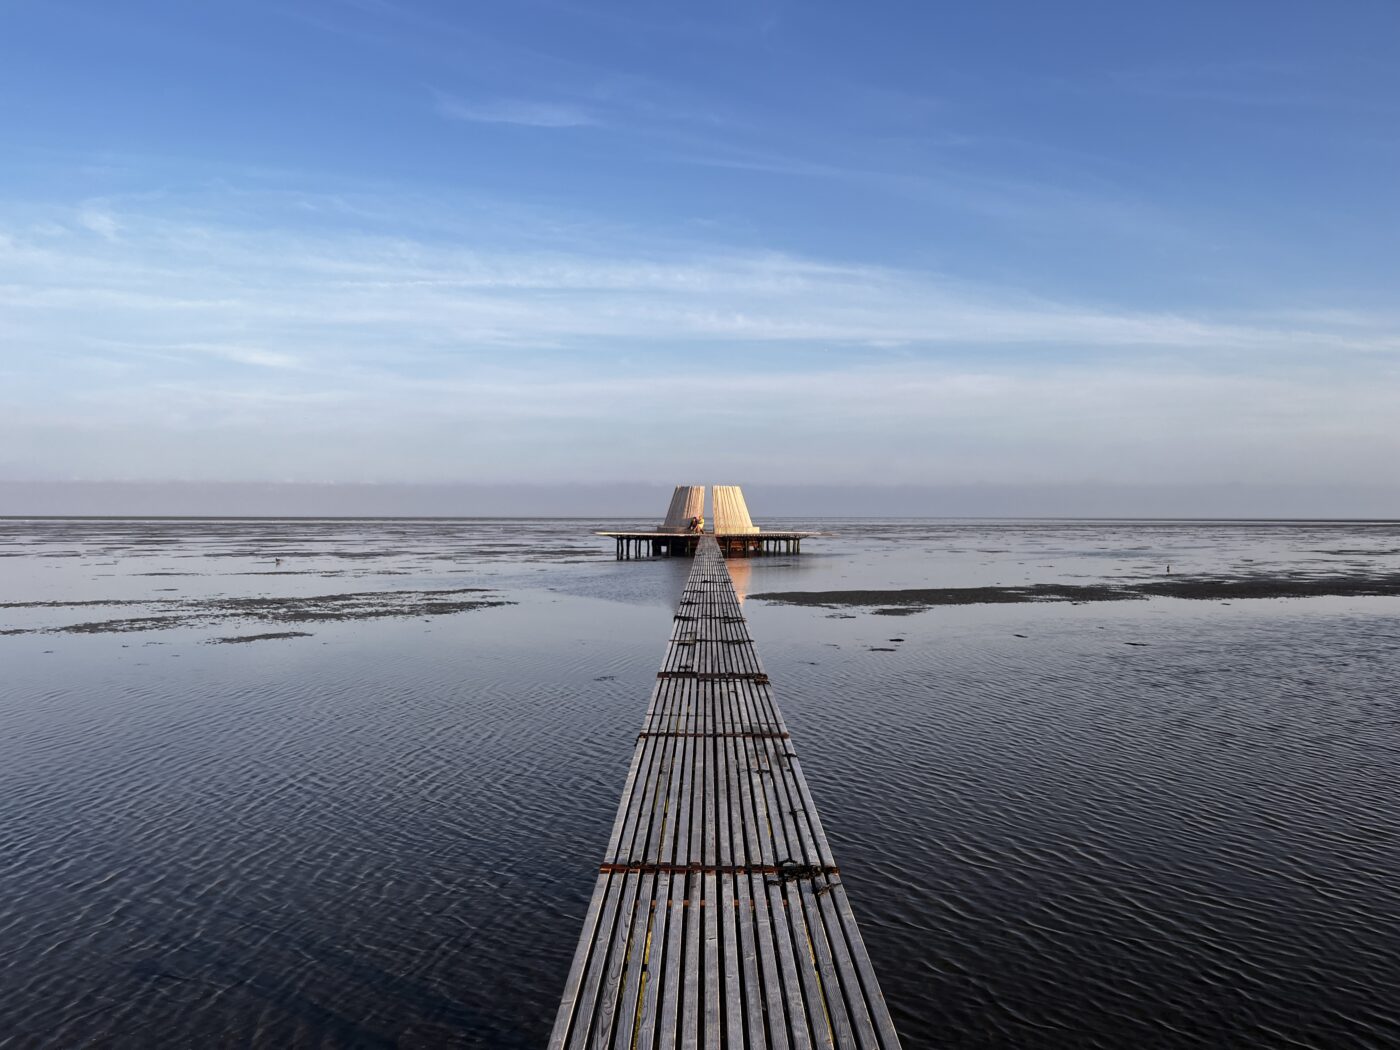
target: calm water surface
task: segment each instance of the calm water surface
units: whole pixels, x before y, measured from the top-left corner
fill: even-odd
[[[687,563],[615,561],[595,522],[0,522],[0,819],[0,1047],[541,1047],[548,1032]],[[1400,598],[1309,599],[939,607],[907,616],[747,601],[748,610],[906,1047],[1398,1047],[1400,1030]],[[833,521],[809,523],[835,532],[802,555],[732,563],[741,592],[1142,580],[1172,572],[1319,575],[1400,569],[1400,526],[1367,524]],[[215,640],[290,632],[298,636],[214,645]]]

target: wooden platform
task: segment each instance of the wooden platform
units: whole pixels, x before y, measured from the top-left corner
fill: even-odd
[[[617,560],[623,560],[648,557],[693,556],[698,549],[701,538],[708,534],[661,529],[646,531],[600,531],[594,534],[615,539]],[[736,534],[710,533],[724,556],[748,556],[779,553],[800,554],[802,540],[822,533],[785,531],[777,532],[756,531]]]
[[[550,1048],[812,1048],[894,1048],[899,1044],[805,778],[749,633],[721,553],[713,537],[699,537],[696,558],[677,610],[671,640],[646,714],[550,1041]]]

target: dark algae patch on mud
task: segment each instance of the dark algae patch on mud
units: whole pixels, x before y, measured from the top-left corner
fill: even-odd
[[[463,588],[447,590],[416,591],[364,592],[303,597],[262,597],[230,599],[220,603],[225,616],[275,622],[302,622],[359,620],[376,618],[441,615],[513,604],[481,588]],[[475,597],[464,598],[468,593]]]
[[[1162,580],[1136,585],[1133,589],[1146,596],[1158,596],[1205,600],[1322,597],[1328,596],[1359,597],[1400,596],[1400,572],[1362,575],[1332,575],[1281,577],[1257,576],[1184,578],[1178,580]]]
[[[313,637],[312,632],[298,631],[282,631],[236,636],[231,636],[209,639],[207,644],[233,644],[272,640]]]
[[[1335,596],[1359,597],[1400,595],[1400,572],[1354,576],[1210,576],[1173,578],[1136,583],[1106,583],[1085,585],[1051,584],[957,588],[769,592],[753,594],[749,597],[779,604],[828,607],[871,606],[877,614],[897,616],[936,606],[1044,602],[1076,603],[1141,600],[1155,596],[1197,600],[1230,600]]]
[[[12,633],[47,633],[98,634],[170,629],[185,626],[191,623],[191,619],[178,615],[161,615],[87,622],[48,629],[32,629],[28,631],[17,631]]]
[[[932,606],[1031,602],[1040,601],[1101,601],[1128,600],[1139,596],[1111,586],[1083,586],[1052,584],[1041,584],[1015,587],[930,588],[891,590],[859,590],[755,593],[751,598],[782,604],[818,606],[881,606],[876,611],[883,615],[904,615]]]
[[[146,601],[102,602],[91,601],[28,603],[46,608],[80,607],[93,605],[140,606],[150,615],[91,621],[52,627],[23,628],[0,631],[4,634],[101,634],[205,626],[228,622],[299,623],[438,616],[516,604],[484,588],[458,588],[442,590],[373,591],[310,596],[179,599],[159,599]]]

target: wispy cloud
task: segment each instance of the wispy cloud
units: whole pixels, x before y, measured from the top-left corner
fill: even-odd
[[[564,128],[596,125],[602,123],[593,113],[572,104],[514,99],[469,100],[441,92],[434,92],[435,108],[440,115],[452,120],[482,123],[510,124],[546,128]]]
[[[1023,289],[965,281],[935,272],[839,263],[774,252],[737,252],[692,245],[658,245],[621,254],[572,248],[548,251],[336,232],[254,231],[126,213],[109,219],[124,231],[121,241],[77,241],[65,232],[88,224],[82,209],[63,223],[28,224],[0,237],[0,303],[10,324],[54,337],[90,324],[106,338],[124,326],[152,347],[214,353],[228,360],[266,367],[288,367],[334,332],[341,356],[378,342],[469,351],[503,346],[584,349],[602,340],[674,348],[700,343],[723,349],[784,345],[854,352],[903,349],[1060,348],[1118,353],[1166,350],[1199,353],[1392,352],[1400,349],[1392,316],[1285,303],[1276,311],[1137,310],[1039,296]]]
[[[109,212],[93,207],[85,207],[79,211],[76,220],[78,225],[110,241],[116,240],[120,229],[120,225],[114,216]]]
[[[273,351],[254,346],[242,345],[236,342],[198,342],[169,344],[149,343],[125,343],[113,341],[94,340],[91,345],[117,357],[126,354],[169,360],[177,360],[203,356],[255,368],[283,370],[302,368],[302,362],[295,354],[281,351]]]
[[[488,468],[506,476],[529,465],[557,476],[597,477],[598,466],[649,477],[662,465],[628,437],[639,429],[703,434],[720,427],[793,450],[785,469],[798,480],[818,462],[831,477],[947,481],[1021,474],[1131,478],[1144,469],[1181,480],[1259,475],[1272,469],[1364,478],[1400,452],[1391,394],[1400,378],[1400,329],[1392,312],[1368,313],[1350,304],[1281,302],[1276,310],[1138,309],[1045,297],[1021,288],[963,281],[940,273],[689,243],[596,244],[547,239],[552,219],[509,239],[373,236],[348,228],[255,226],[211,214],[108,202],[119,239],[85,237],[82,206],[0,220],[0,329],[5,333],[0,442],[30,449],[51,473],[107,476],[116,461],[141,462],[151,476],[250,477],[274,456],[282,476],[459,478],[483,447],[517,448]],[[721,469],[729,452],[706,446],[693,469]],[[378,437],[368,457],[354,431],[369,424]],[[875,469],[894,441],[911,453]],[[240,197],[236,217],[245,220],[257,199]]]

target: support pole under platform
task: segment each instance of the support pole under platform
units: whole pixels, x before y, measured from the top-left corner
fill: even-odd
[[[549,1043],[550,1049],[698,1047],[735,1050],[820,1047],[889,1050],[900,1045],[825,833],[715,538],[698,538],[693,565],[674,619],[672,635],[646,714]]]

